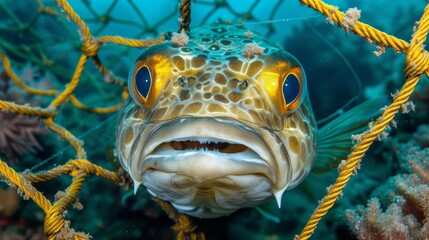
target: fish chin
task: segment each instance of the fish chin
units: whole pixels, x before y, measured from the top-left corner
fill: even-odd
[[[171,202],[176,209],[191,216],[206,218],[212,218],[227,215],[241,208],[259,205],[273,196],[273,185],[275,181],[275,174],[270,163],[273,157],[265,142],[257,132],[241,123],[230,120],[211,118],[188,118],[174,121],[160,125],[146,140],[138,161],[139,176],[135,176],[143,180],[143,184],[151,194],[164,200]]]
[[[223,158],[217,154],[213,154],[204,152],[199,153],[195,152],[163,159],[157,164],[157,168],[149,168],[143,172],[143,184],[149,191],[153,195],[172,203],[178,211],[197,217],[208,218],[217,217],[227,215],[240,208],[247,207],[252,207],[260,204],[272,196],[272,182],[264,175],[269,171],[266,166],[255,164],[241,164],[240,160]],[[147,165],[151,165],[157,161],[156,157],[147,157]]]

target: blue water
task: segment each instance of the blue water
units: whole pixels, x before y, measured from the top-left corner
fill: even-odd
[[[405,56],[390,49],[380,57],[376,57],[372,52],[377,50],[375,46],[356,36],[326,22],[326,17],[294,1],[261,1],[230,1],[222,7],[215,8],[215,1],[197,1],[192,1],[191,28],[208,25],[219,20],[230,21],[234,24],[243,22],[245,27],[266,37],[294,55],[302,64],[306,72],[312,105],[318,120],[326,119],[366,99],[389,95],[401,86],[405,79],[402,75]],[[83,211],[70,210],[66,218],[72,220],[72,227],[79,231],[89,232],[96,239],[174,239],[174,234],[170,228],[173,223],[157,206],[142,188],[135,196],[130,188],[126,190],[109,181],[89,176],[79,197],[85,207]],[[50,16],[40,16],[31,27],[35,32],[17,31],[18,27],[8,11],[26,23],[37,13],[36,3],[28,0],[16,2],[5,0],[0,0],[0,49],[12,57],[12,64],[18,73],[26,62],[41,66],[41,54],[36,52],[33,57],[27,57],[18,46],[27,45],[40,50],[58,64],[51,68],[40,66],[40,72],[52,71],[56,78],[56,86],[60,89],[69,81],[79,56],[79,35],[75,24],[63,17],[60,25]],[[310,215],[326,192],[325,188],[334,182],[338,172],[334,169],[325,175],[312,174],[299,187],[284,194],[282,208],[277,210],[274,203],[267,203],[267,209],[273,216],[268,217],[253,209],[241,210],[231,216],[213,220],[195,220],[207,234],[207,239],[291,239],[300,232]],[[428,115],[423,110],[397,119],[399,128],[393,131],[389,139],[375,145],[365,158],[358,175],[354,177],[344,191],[344,195],[319,225],[312,239],[357,239],[346,223],[344,211],[366,203],[375,188],[385,183],[389,177],[400,173],[392,147],[398,139],[408,139],[418,126],[429,123]],[[69,2],[96,36],[115,35],[131,38],[154,38],[167,31],[178,31],[178,2],[169,0],[155,1],[98,1],[82,1],[74,0]],[[89,160],[115,171],[120,166],[114,160],[112,149],[114,145],[117,113],[102,116],[77,110],[69,104],[61,108],[56,120],[85,142]],[[354,6],[362,10],[360,20],[406,41],[411,38],[414,22],[418,20],[425,6],[425,1],[338,1],[327,2],[344,11]],[[13,166],[20,170],[42,171],[62,164],[75,157],[72,149],[52,134],[43,137],[44,150]],[[76,92],[77,97],[91,106],[104,106],[118,102],[121,89],[116,86],[105,84],[92,63],[88,63],[82,82]],[[116,76],[126,79],[131,66],[142,50],[108,44],[102,47],[99,57]],[[8,223],[0,222],[0,234],[15,232],[22,234],[27,229],[36,232],[43,219],[35,215],[43,215],[36,205],[21,201],[21,211],[16,212],[12,217],[0,215],[0,220],[6,219]],[[64,190],[70,182],[69,178],[63,177],[58,180],[38,185],[51,199],[58,190]],[[420,103],[415,99],[417,107],[425,107],[428,102]],[[100,23],[100,18],[108,16],[106,24]],[[19,220],[23,220],[26,224],[17,228]],[[36,103],[46,107],[48,101]],[[56,6],[49,1],[42,1],[48,5]],[[30,96],[24,100],[33,104]],[[275,32],[268,33],[271,26]],[[280,219],[279,224],[271,219]]]

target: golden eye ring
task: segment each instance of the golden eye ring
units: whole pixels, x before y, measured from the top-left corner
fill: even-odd
[[[286,115],[291,113],[300,106],[306,94],[306,83],[305,74],[300,66],[292,68],[286,69],[283,73],[278,75],[278,82],[276,94],[276,102],[279,110],[281,114]]]
[[[283,106],[286,110],[290,110],[294,109],[298,105],[301,91],[301,85],[299,77],[294,73],[290,71],[284,78],[281,85],[281,94],[283,102]]]

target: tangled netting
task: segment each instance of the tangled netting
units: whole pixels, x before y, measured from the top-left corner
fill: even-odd
[[[8,16],[10,28],[2,31],[27,31],[30,39],[21,39],[19,44],[13,44],[14,39],[1,39],[0,57],[6,75],[20,88],[29,94],[50,97],[48,106],[39,107],[0,100],[0,110],[4,112],[36,117],[43,121],[44,125],[73,147],[76,157],[64,164],[42,172],[26,172],[19,173],[8,165],[5,161],[0,160],[0,175],[9,185],[14,187],[26,198],[32,199],[46,214],[43,227],[48,239],[65,239],[71,234],[74,239],[88,239],[86,235],[74,232],[64,217],[64,211],[75,202],[85,180],[88,175],[93,175],[108,179],[117,183],[123,183],[124,179],[119,173],[108,170],[89,161],[82,141],[55,120],[61,109],[69,100],[74,107],[99,114],[116,112],[128,95],[125,81],[116,75],[122,71],[118,64],[131,48],[142,48],[163,42],[163,37],[158,34],[159,27],[180,14],[179,22],[180,26],[179,30],[189,31],[191,19],[191,0],[183,0],[178,9],[174,5],[162,19],[152,25],[148,23],[147,19],[132,0],[127,1],[138,21],[129,21],[111,17],[117,1],[112,1],[107,7],[105,12],[101,14],[89,4],[89,0],[83,0],[81,4],[92,17],[83,21],[66,0],[59,0],[51,4],[44,4],[39,0],[35,0],[38,8],[36,15],[25,14],[29,19],[21,19],[10,10],[4,3],[0,3],[1,7]],[[366,152],[378,135],[383,133],[400,108],[405,106],[421,75],[428,72],[429,56],[423,45],[429,29],[429,6],[425,9],[420,21],[416,23],[415,31],[409,43],[374,28],[358,20],[356,9],[342,12],[335,7],[327,4],[320,0],[300,0],[301,4],[309,7],[325,15],[329,22],[336,24],[348,32],[352,32],[381,47],[391,47],[396,51],[406,53],[406,59],[404,73],[406,81],[392,102],[370,128],[364,133],[350,154],[336,181],[331,187],[297,238],[308,239],[321,219],[335,203]],[[10,57],[20,57],[51,71],[67,81],[66,87],[61,90],[53,90],[32,87],[25,83],[11,67]],[[119,99],[106,98],[102,103],[112,104],[93,108],[80,101],[82,94],[78,94],[76,90],[82,79],[87,79],[96,86],[98,93],[117,86]],[[155,199],[176,223],[174,227],[178,239],[205,239],[204,234],[196,230],[186,215],[177,213],[171,205],[159,199]],[[67,174],[73,177],[71,183],[62,195],[54,202],[33,186],[33,183],[48,181]],[[139,28],[139,33],[131,39],[118,36],[106,36],[102,34],[109,23],[125,24]],[[255,2],[247,12],[238,13],[225,1],[214,1],[210,14],[220,9],[229,11],[238,18],[245,20],[258,20],[252,13],[259,1]],[[60,48],[53,54],[46,51],[46,46],[63,42],[74,42],[69,46]],[[98,76],[84,69],[96,66],[106,82],[101,86],[96,80]],[[109,51],[109,44],[126,46],[113,55]],[[80,52],[75,66],[68,66],[74,60],[69,58],[70,52]],[[270,18],[276,14],[282,1],[277,1],[270,14]],[[79,36],[66,22],[71,21],[79,28]],[[37,30],[41,28],[55,29],[43,35]],[[272,23],[267,23],[268,34],[275,32]],[[87,26],[93,22],[102,23],[95,29],[91,29]],[[149,33],[154,39],[140,40]],[[100,49],[106,49],[106,53],[101,54]],[[93,65],[89,66],[88,60],[92,60]],[[65,34],[57,35],[60,30]],[[208,17],[201,21],[206,23]],[[41,25],[39,19],[44,19]]]

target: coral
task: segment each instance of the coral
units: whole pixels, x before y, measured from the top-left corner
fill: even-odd
[[[4,157],[11,162],[16,162],[20,156],[30,153],[35,153],[43,149],[43,148],[37,137],[47,133],[46,129],[42,127],[40,121],[34,118],[29,118],[22,115],[12,113],[0,112],[0,158]],[[47,101],[39,96],[31,97],[24,91],[20,87],[16,86],[2,69],[0,76],[0,99],[13,101],[17,103],[27,103],[31,105],[42,105]],[[57,82],[54,76],[48,72],[46,72],[42,75],[38,68],[27,62],[22,68],[18,70],[18,76],[23,83],[34,88],[41,89],[54,89]]]
[[[53,74],[48,71],[40,71],[39,68],[28,62],[19,69],[12,69],[17,75],[22,83],[33,88],[46,90],[51,89],[59,89],[60,87],[56,78]],[[31,105],[39,106],[47,103],[46,97],[37,96],[32,96],[27,93],[13,82],[2,68],[0,67],[1,71],[0,76],[0,99],[13,101],[17,103],[22,104],[28,103]]]
[[[404,170],[409,169],[410,173],[400,174],[388,180],[387,183],[374,192],[378,196],[369,200],[366,208],[361,206],[354,210],[346,210],[346,218],[350,227],[356,236],[360,239],[426,239],[429,234],[429,151],[427,144],[428,136],[427,138],[428,125],[423,125],[418,128],[417,133],[413,134],[413,138],[407,143],[396,143],[398,146],[397,157],[399,161],[405,162],[407,166],[401,169]],[[380,202],[387,205],[384,212]]]
[[[346,218],[350,223],[352,229],[359,239],[394,239],[405,239],[409,239],[409,233],[407,223],[403,222],[404,216],[401,210],[404,201],[398,201],[398,203],[392,203],[384,213],[380,206],[379,199],[373,198],[368,202],[366,210],[362,206],[356,211],[346,210]]]
[[[417,130],[412,136],[412,137],[418,144],[424,148],[429,147],[429,125],[420,125],[417,129]]]
[[[0,154],[6,156],[6,160],[8,160],[12,162],[18,160],[19,157],[29,153],[35,153],[43,149],[42,146],[37,138],[38,136],[46,134],[46,130],[42,127],[39,120],[12,113],[0,112]]]

